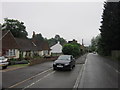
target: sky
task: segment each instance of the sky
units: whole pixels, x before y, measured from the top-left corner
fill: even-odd
[[[11,0],[11,2],[7,0],[5,1],[0,3],[0,12],[2,13],[2,17],[0,14],[0,23],[3,23],[4,19],[5,18],[16,19],[23,22],[26,27],[26,29],[28,33],[28,37],[32,37],[32,34],[34,30],[37,35],[37,33],[41,33],[43,36],[44,37],[48,38],[48,39],[53,37],[57,34],[59,35],[68,41],[71,40],[75,39],[80,43],[81,43],[83,38],[84,45],[90,45],[90,42],[92,38],[96,36],[100,33],[99,30],[101,23],[101,17],[103,10],[103,1],[97,0],[99,1],[91,0],[86,0],[82,1],[76,0],[55,0],[43,0],[39,1],[37,0],[31,1],[33,0],[25,1],[21,1]]]

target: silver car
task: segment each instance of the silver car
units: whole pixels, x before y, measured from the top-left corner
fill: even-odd
[[[8,65],[9,64],[8,59],[3,56],[0,56],[0,69],[6,69]]]

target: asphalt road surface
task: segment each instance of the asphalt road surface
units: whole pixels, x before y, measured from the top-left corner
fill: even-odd
[[[53,62],[47,62],[29,67],[19,69],[11,71],[5,72],[3,72],[3,78],[2,76],[3,82],[3,88],[22,88],[22,90],[24,90],[28,88],[68,88],[72,90],[74,88],[118,88],[119,80],[119,73],[118,68],[116,68],[109,63],[107,63],[109,60],[102,57],[96,54],[93,54],[91,53],[87,55],[87,58],[85,57],[86,55],[76,60],[76,67],[71,71],[57,71],[53,70],[52,66]]]
[[[84,65],[84,69],[81,79],[80,83],[79,88],[119,88],[120,72],[119,72],[117,67],[115,69],[115,63],[111,64],[108,62],[112,62],[111,61],[100,56],[96,54],[91,54],[93,53],[89,54],[88,55],[86,60],[86,64]],[[119,66],[117,64],[116,62],[116,66]]]
[[[72,88],[77,85],[75,83],[81,70],[81,68],[85,60],[84,56],[77,59],[76,63],[76,67],[71,71],[54,71],[52,67],[53,63],[53,61],[47,62],[40,64],[32,66],[19,69],[18,69],[11,71],[3,72],[2,75],[3,76],[2,79],[2,87],[5,88]]]

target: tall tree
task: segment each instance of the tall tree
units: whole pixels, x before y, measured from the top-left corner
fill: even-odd
[[[104,11],[102,17],[102,22],[101,22],[102,24],[100,30],[101,34],[101,38],[99,42],[100,45],[99,46],[104,54],[105,55],[110,55],[112,50],[120,50],[120,42],[119,44],[120,38],[120,2],[105,2],[104,7]]]
[[[4,21],[5,21],[2,26],[2,30],[10,30],[14,37],[23,38],[27,38],[28,32],[27,34],[26,28],[23,22],[21,22],[17,20],[5,18]]]
[[[96,51],[96,39],[93,37],[91,41],[91,46],[90,47],[91,51]]]

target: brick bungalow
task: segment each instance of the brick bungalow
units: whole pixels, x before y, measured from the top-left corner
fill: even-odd
[[[10,57],[19,58],[19,50],[20,48],[17,43],[14,37],[10,31],[2,31],[1,38],[0,39],[1,45],[0,43],[1,47],[0,45],[1,49],[1,51],[0,52],[2,56]]]
[[[50,55],[50,50],[51,50],[48,44],[48,42],[44,41],[36,40],[35,41],[33,37],[32,42],[33,43],[37,46],[37,47],[39,51],[38,52],[39,55],[42,56],[46,56]]]
[[[33,57],[37,52],[38,51],[41,49],[38,49],[36,45],[30,40],[29,39],[25,39],[15,38],[16,41],[20,48],[19,52],[20,50],[20,54],[23,58],[28,57]]]
[[[2,44],[0,44],[1,45],[0,48],[1,46],[0,50],[0,54],[1,52],[3,56],[15,58],[19,58],[20,56],[24,57],[24,58],[28,56],[31,57],[35,56],[36,55],[42,56],[46,56],[50,54],[49,51],[50,53],[50,49],[48,43],[45,41],[36,41],[28,39],[15,38],[10,31],[2,31],[2,37],[0,37],[0,42],[2,42]]]

